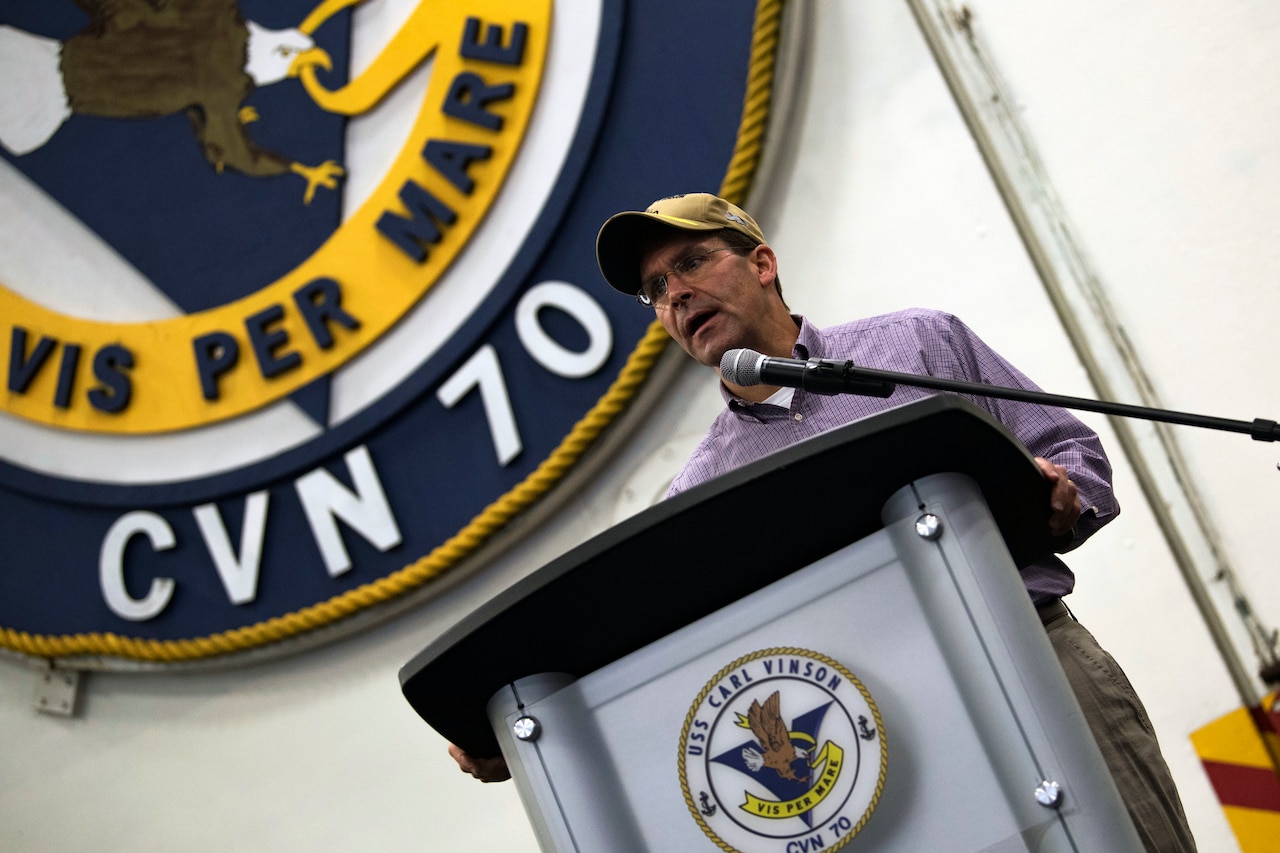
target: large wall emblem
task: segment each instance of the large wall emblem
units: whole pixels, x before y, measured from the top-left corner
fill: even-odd
[[[0,646],[35,656],[187,661],[266,646],[375,609],[422,587],[547,493],[624,405],[663,343],[650,317],[603,285],[591,254],[596,228],[610,214],[673,192],[707,188],[742,197],[758,158],[777,40],[778,4],[530,0],[128,0],[121,2],[10,0],[0,10],[0,345],[5,381],[0,403]]]
[[[842,847],[862,829],[880,799],[887,769],[887,751],[883,721],[869,692],[850,670],[823,654],[797,648],[773,648],[754,652],[730,663],[708,682],[690,709],[681,737],[679,757],[680,780],[689,810],[705,833],[726,851],[782,850],[829,851]]]

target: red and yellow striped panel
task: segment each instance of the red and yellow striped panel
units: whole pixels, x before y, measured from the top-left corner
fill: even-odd
[[[1244,853],[1280,853],[1280,690],[1266,696],[1258,708],[1240,708],[1192,733],[1191,739],[1231,826]]]

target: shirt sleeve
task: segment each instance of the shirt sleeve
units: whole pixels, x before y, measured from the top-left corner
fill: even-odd
[[[1119,513],[1119,506],[1112,489],[1112,468],[1097,434],[1071,413],[1059,407],[982,397],[969,397],[973,402],[988,411],[1009,429],[1034,456],[1042,457],[1066,469],[1077,488],[1083,512],[1075,527],[1072,540],[1062,551],[1074,549]],[[945,344],[937,353],[927,353],[939,362],[929,370],[939,369],[934,375],[945,376],[954,371],[958,380],[1040,391],[1036,384],[992,349],[955,316],[944,315],[942,334]]]

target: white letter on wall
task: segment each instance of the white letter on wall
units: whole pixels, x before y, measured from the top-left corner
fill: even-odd
[[[238,605],[253,601],[256,597],[256,588],[261,560],[269,495],[265,490],[251,494],[246,498],[241,536],[240,557],[236,555],[216,504],[210,503],[195,508],[193,513],[213,561],[231,602]]]
[[[562,281],[546,281],[532,288],[523,296],[517,306],[516,325],[518,336],[525,348],[541,366],[558,375],[569,378],[583,378],[596,372],[608,359],[612,346],[612,330],[606,313],[592,297],[580,288]],[[539,321],[539,311],[545,307],[553,307],[561,310],[577,321],[588,335],[588,348],[580,353],[566,349],[546,333]]]
[[[175,545],[175,537],[172,529],[160,515],[145,511],[133,511],[119,518],[112,526],[104,539],[100,553],[100,585],[107,605],[117,616],[132,621],[144,621],[153,618],[163,611],[173,595],[175,583],[171,578],[153,578],[147,596],[142,599],[133,599],[126,590],[124,580],[124,555],[129,539],[140,533],[145,534],[156,551],[168,550]]]
[[[491,345],[486,344],[476,351],[438,390],[437,397],[446,408],[452,408],[474,387],[478,387],[499,464],[505,466],[521,453],[522,445],[497,353]]]
[[[383,552],[401,543],[401,535],[366,448],[361,446],[347,452],[345,459],[356,489],[354,494],[322,467],[298,479],[295,486],[316,542],[319,547],[329,575],[335,577],[350,570],[352,565],[334,517],[340,518]]]

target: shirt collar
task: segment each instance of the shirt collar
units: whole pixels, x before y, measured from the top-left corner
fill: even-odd
[[[817,328],[810,323],[804,315],[791,314],[800,329],[796,344],[793,350],[793,357],[798,359],[821,358],[823,351],[821,337]],[[719,385],[721,394],[729,409],[739,414],[749,416],[759,420],[764,419],[752,411],[753,407],[763,406],[769,409],[779,408],[766,404],[747,401],[733,394],[722,381]]]
[[[823,340],[818,329],[814,326],[802,315],[792,315],[800,326],[800,332],[793,353],[793,357],[807,360],[811,358],[825,358],[826,354]]]

